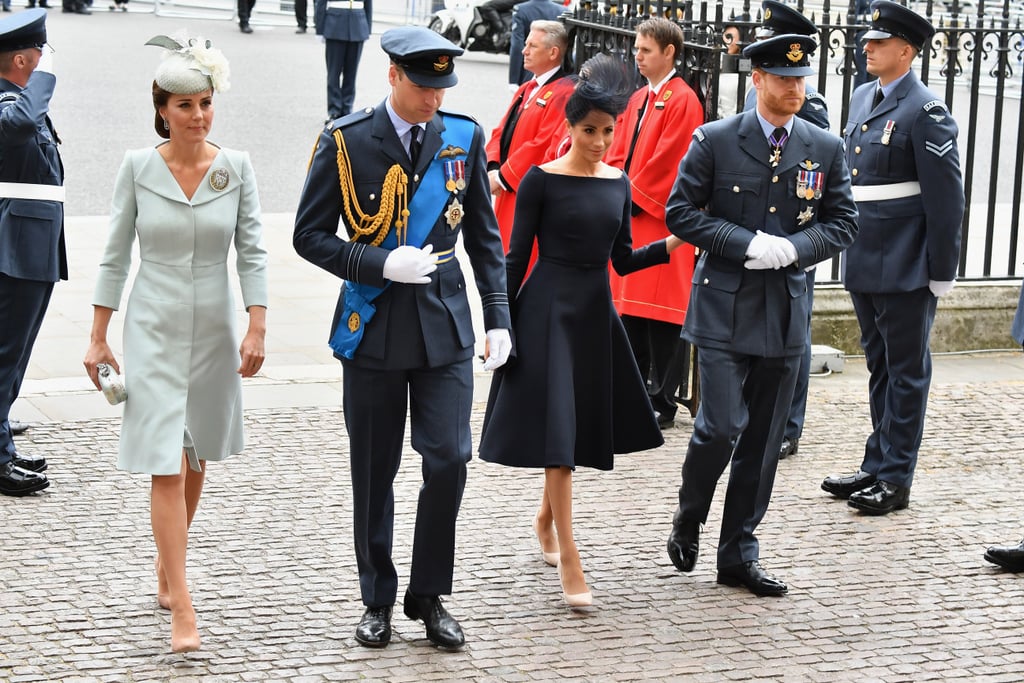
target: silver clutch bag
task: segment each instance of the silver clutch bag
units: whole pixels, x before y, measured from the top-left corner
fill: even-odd
[[[108,402],[112,405],[116,405],[126,400],[127,394],[123,380],[110,364],[101,363],[97,365],[99,383],[102,391]]]

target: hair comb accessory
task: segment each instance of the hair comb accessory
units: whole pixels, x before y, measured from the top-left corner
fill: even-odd
[[[230,71],[228,62],[221,50],[212,47],[212,43],[200,37],[189,38],[180,32],[173,36],[159,35],[150,39],[145,44],[164,48],[166,52],[156,71],[155,80],[161,88],[175,94],[194,94],[211,88],[216,92],[226,92],[230,87],[229,79]]]

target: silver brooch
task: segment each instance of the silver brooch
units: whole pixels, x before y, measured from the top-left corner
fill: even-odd
[[[223,168],[217,168],[212,171],[210,178],[210,184],[213,189],[217,191],[223,191],[228,186],[229,178],[229,174],[227,170]]]

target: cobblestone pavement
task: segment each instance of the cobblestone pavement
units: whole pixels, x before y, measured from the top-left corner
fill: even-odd
[[[988,543],[1016,541],[1021,535],[1020,403],[1024,397],[1024,372],[968,383],[972,360],[964,372],[936,382],[910,509],[883,518],[861,516],[818,489],[822,476],[856,466],[868,424],[865,386],[856,376],[812,381],[809,420],[799,454],[781,464],[771,508],[760,530],[763,562],[790,585],[790,596],[772,600],[715,584],[713,548],[721,515],[720,494],[706,530],[703,554],[693,575],[676,573],[664,552],[690,421],[679,421],[662,449],[621,457],[613,473],[580,470],[576,479],[576,522],[583,561],[596,606],[575,612],[563,605],[556,570],[543,564],[530,524],[541,486],[541,474],[473,461],[460,521],[456,592],[446,603],[468,633],[465,651],[447,654],[430,647],[421,627],[396,612],[394,641],[385,651],[364,650],[351,637],[362,610],[351,546],[347,446],[338,406],[247,411],[249,446],[246,454],[213,467],[193,530],[189,571],[204,649],[189,655],[169,654],[169,616],[156,607],[146,479],[114,469],[118,420],[110,418],[36,424],[21,441],[21,449],[49,456],[51,489],[30,499],[0,499],[6,524],[0,557],[0,681],[266,680],[291,681],[372,680],[688,680],[883,681],[968,680],[1018,681],[1024,678],[1024,579],[988,566],[980,556]],[[410,450],[397,484],[395,555],[403,591],[418,480],[418,457]],[[483,406],[474,410],[474,432],[478,436]]]

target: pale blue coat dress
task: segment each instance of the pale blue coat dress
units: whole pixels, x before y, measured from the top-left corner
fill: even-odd
[[[236,265],[244,307],[267,305],[266,252],[263,245],[259,198],[249,154],[221,148],[190,202],[155,147],[127,152],[117,176],[110,215],[110,230],[95,289],[94,304],[118,310],[131,265],[133,241],[138,237],[140,262],[128,299],[124,328],[124,361],[122,366],[128,397],[124,405],[118,463],[118,469],[156,475],[178,474],[183,447],[193,470],[198,468],[198,460],[222,460],[244,448],[239,350],[234,324],[236,315],[227,262],[232,243],[236,252]]]

